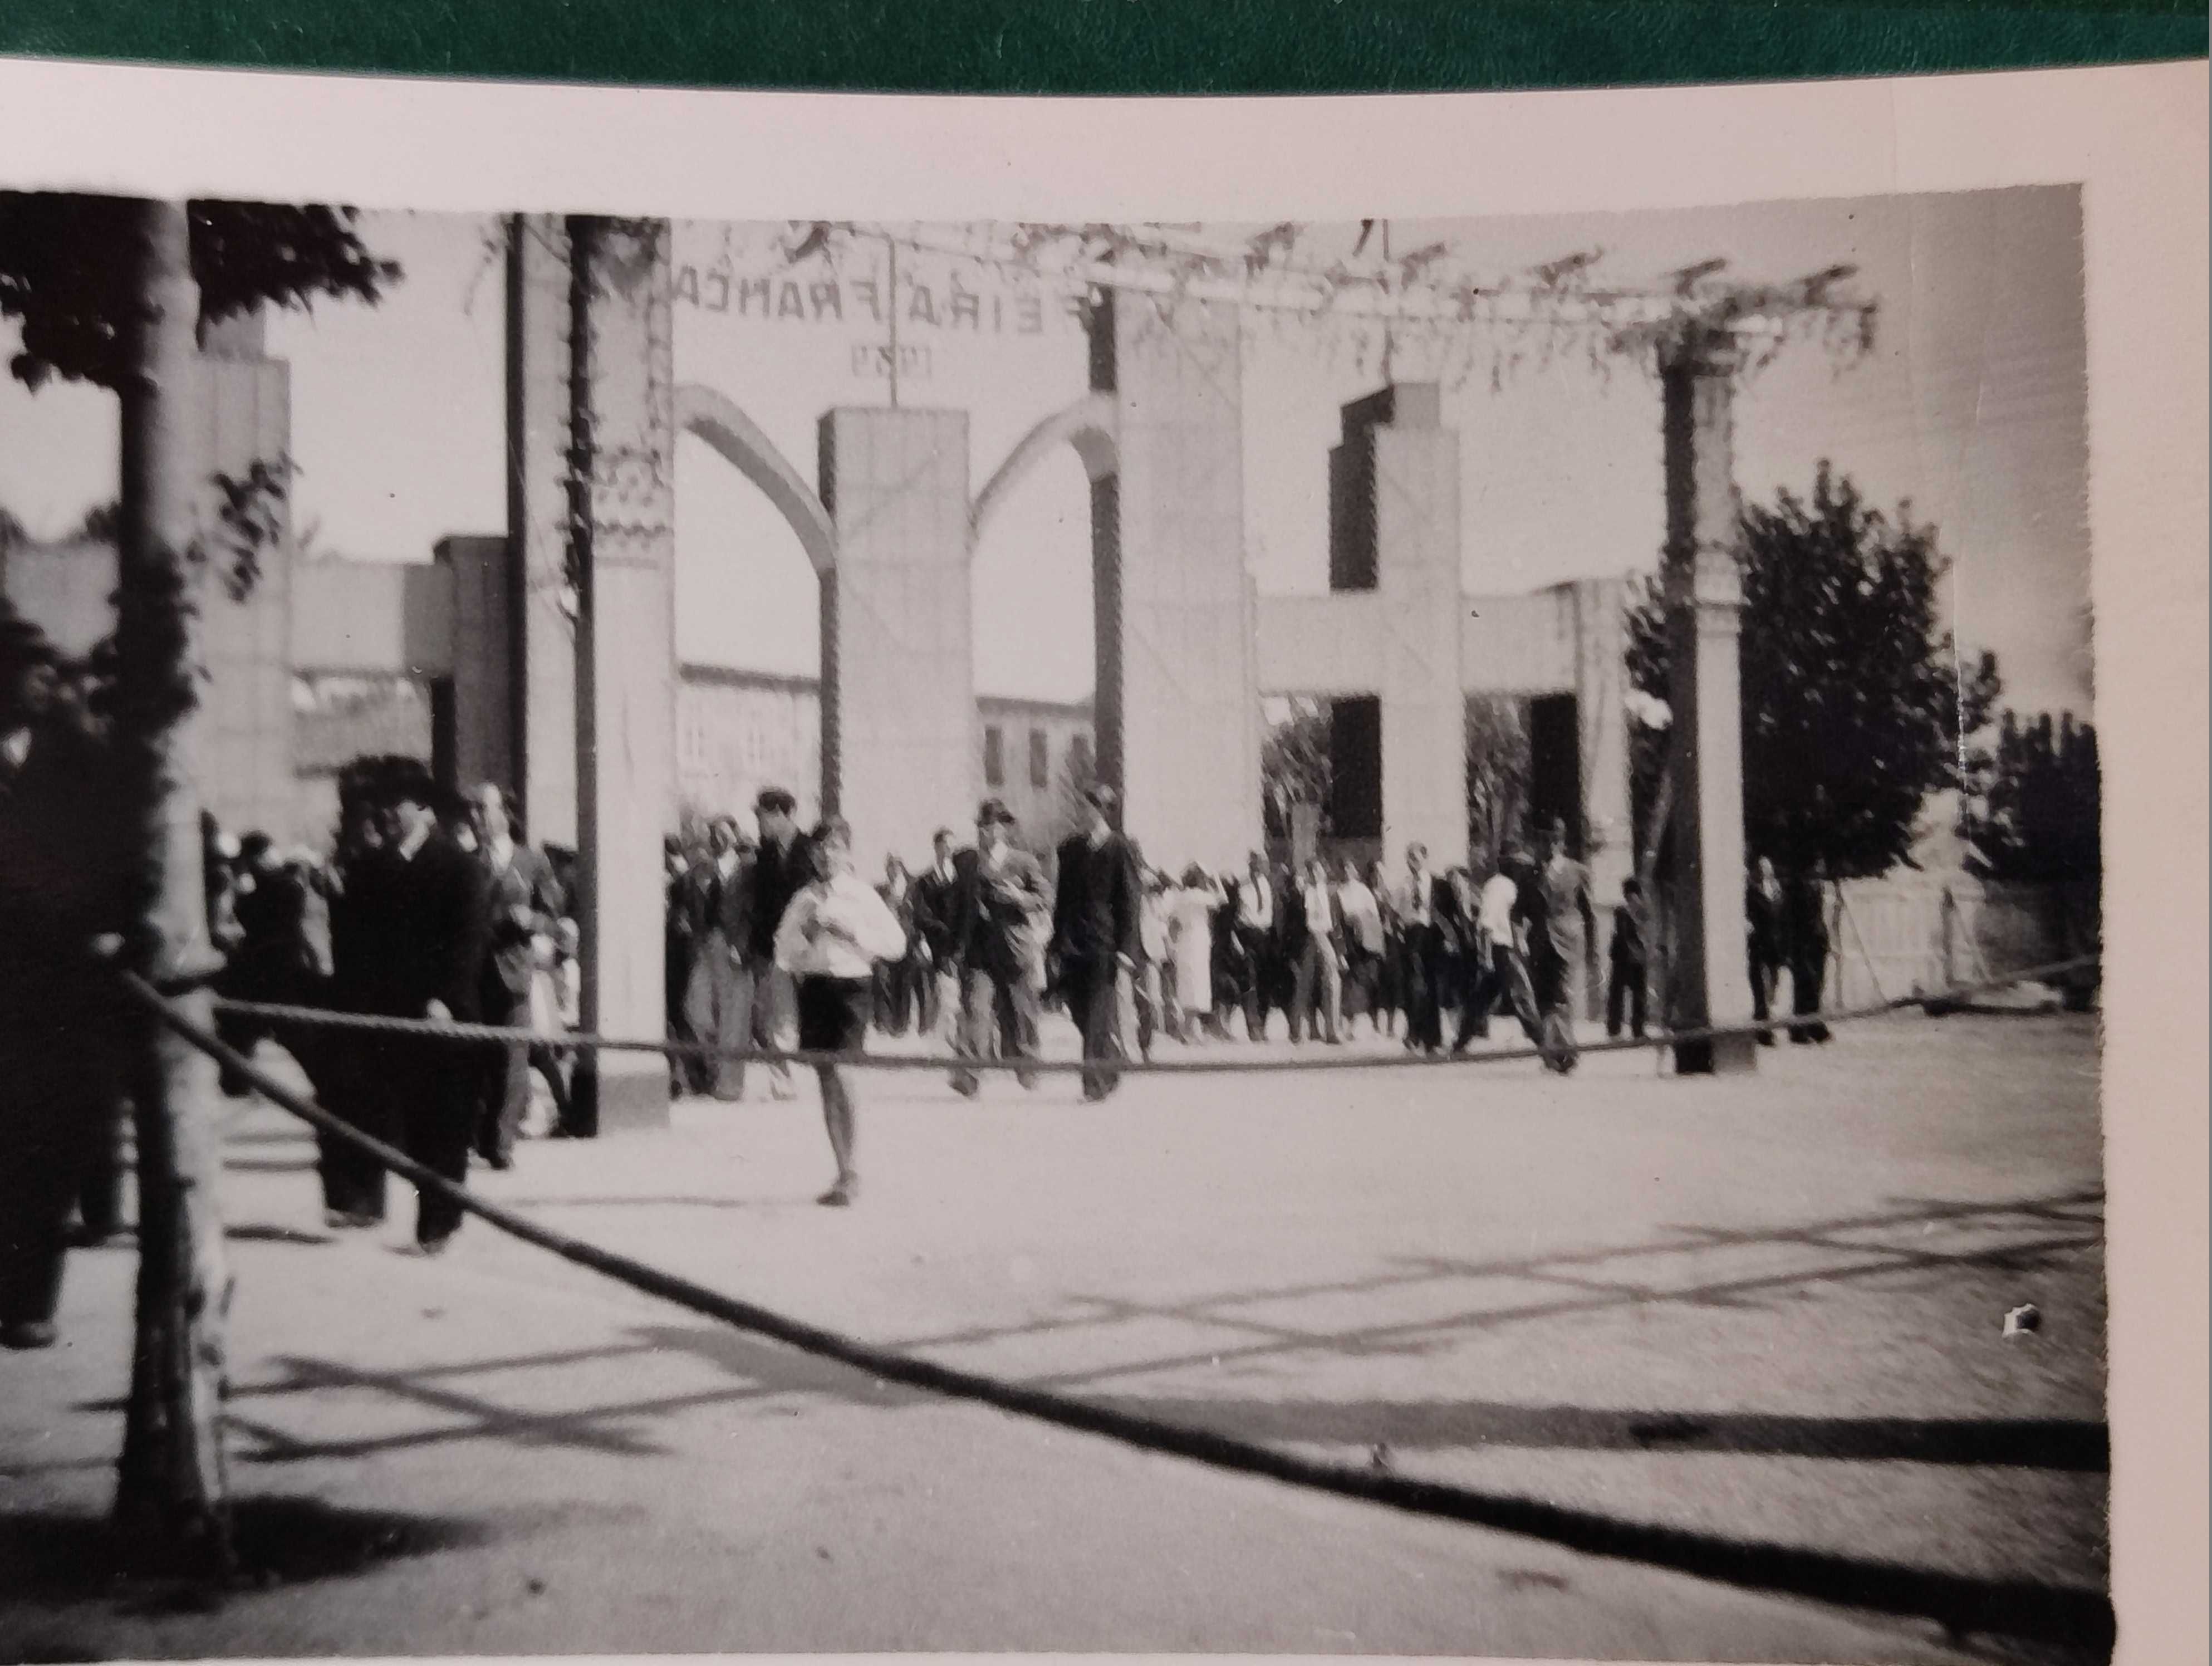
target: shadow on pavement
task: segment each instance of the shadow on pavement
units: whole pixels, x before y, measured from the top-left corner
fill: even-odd
[[[2107,1426],[2086,1420],[1804,1417],[1749,1413],[1693,1414],[1480,1402],[1335,1401],[1140,1395],[1094,1397],[1089,1402],[1244,1438],[1289,1443],[1428,1449],[1498,1446],[1620,1452],[1672,1451],[2027,1468],[2101,1474],[2110,1468]]]
[[[53,1513],[0,1515],[0,1568],[7,1569],[9,1601],[54,1608],[97,1600],[119,1614],[141,1616],[212,1612],[231,1594],[360,1574],[378,1565],[485,1541],[493,1533],[488,1523],[343,1508],[308,1497],[270,1497],[239,1499],[233,1508],[237,1571],[228,1578],[213,1580],[138,1574],[106,1518]],[[100,1654],[75,1651],[66,1636],[17,1638],[7,1648],[11,1657],[27,1660],[93,1659]]]

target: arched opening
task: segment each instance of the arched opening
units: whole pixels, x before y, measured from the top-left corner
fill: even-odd
[[[763,787],[782,786],[799,798],[801,816],[811,818],[821,809],[821,575],[834,562],[834,537],[817,496],[762,431],[729,399],[711,389],[685,385],[677,397],[676,525],[677,769],[678,801],[685,819],[746,812]]]
[[[1037,424],[1012,451],[976,495],[971,511],[970,587],[982,789],[1006,802],[1018,819],[1023,842],[1046,851],[1079,824],[1080,793],[1098,778],[1098,556],[1102,516],[1109,538],[1116,460],[1107,401],[1093,394]]]

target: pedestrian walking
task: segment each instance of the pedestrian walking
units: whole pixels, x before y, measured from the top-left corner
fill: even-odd
[[[951,1081],[957,1091],[971,1097],[981,1090],[978,1074],[957,1062],[999,1056],[1026,1061],[1036,1056],[1037,985],[1032,966],[1033,915],[1051,906],[1051,896],[1036,859],[1011,842],[1014,819],[1001,800],[988,798],[978,809],[975,846],[958,854],[951,905],[951,938],[960,970],[960,1019]],[[1016,1078],[1024,1087],[1035,1086],[1035,1073],[1023,1069]]]
[[[709,825],[708,859],[694,866],[682,887],[686,909],[694,915],[692,969],[685,1006],[688,1026],[696,1040],[717,1050],[714,1056],[700,1061],[699,1085],[720,1101],[735,1102],[744,1096],[744,1063],[737,1055],[755,1044],[756,975],[750,958],[754,934],[756,854],[734,817],[722,816]]]
[[[562,902],[550,862],[521,840],[511,799],[496,783],[483,783],[471,793],[471,812],[485,896],[481,1001],[482,1021],[497,1026],[530,1027],[532,987],[542,959],[549,958],[551,939]],[[495,1170],[512,1167],[514,1145],[530,1103],[529,1043],[487,1043],[476,1151]]]
[[[801,850],[811,865],[814,878],[793,897],[774,937],[775,965],[794,982],[799,1050],[809,1055],[842,1055],[863,1052],[872,1010],[875,967],[904,954],[906,935],[879,894],[854,873],[849,826],[833,818],[822,823]],[[816,1201],[825,1207],[848,1207],[857,1201],[860,1183],[856,1163],[856,1107],[852,1085],[840,1064],[823,1058],[814,1064],[821,1094],[825,1127],[836,1168],[835,1183]]]
[[[1119,1073],[1109,1067],[1123,1056],[1119,993],[1141,958],[1143,898],[1138,862],[1132,846],[1112,825],[1118,799],[1110,786],[1095,785],[1085,793],[1085,825],[1060,845],[1051,948],[1059,969],[1059,986],[1080,1032],[1085,1061],[1084,1097],[1101,1101],[1118,1087]]]
[[[1346,933],[1338,899],[1320,858],[1307,862],[1299,885],[1285,897],[1285,947],[1292,960],[1294,980],[1289,1020],[1292,1043],[1315,1038],[1334,1046],[1342,1043],[1342,988],[1346,957]]]
[[[28,1350],[53,1345],[71,1211],[112,1152],[124,1092],[118,1061],[127,1022],[106,973],[94,956],[95,941],[127,928],[135,865],[130,859],[120,781],[106,745],[71,720],[54,698],[61,658],[43,634],[0,607],[0,1347]]]
[[[1750,982],[1759,1044],[1773,1046],[1774,1033],[1765,1025],[1771,1013],[1781,970],[1787,962],[1784,896],[1771,858],[1760,856],[1747,885],[1745,909],[1747,968]]]
[[[770,787],[757,794],[755,809],[760,839],[751,860],[743,967],[749,981],[750,1044],[757,1049],[788,1050],[795,1033],[794,988],[790,976],[777,967],[775,952],[775,932],[792,899],[811,879],[811,859],[799,836],[793,795],[781,787]],[[771,1098],[790,1099],[796,1091],[788,1063],[773,1060],[767,1066]],[[733,1097],[742,1097],[745,1067],[738,1061],[730,1087]]]
[[[391,772],[386,792],[386,825],[381,851],[360,873],[359,914],[374,926],[360,949],[363,959],[355,992],[367,1013],[436,1022],[473,1022],[479,1017],[486,891],[480,868],[440,824],[440,796],[425,766],[408,759]],[[362,1037],[367,1091],[382,1098],[381,1127],[398,1133],[407,1154],[454,1185],[465,1185],[482,1085],[481,1052],[437,1036],[373,1034]],[[426,1255],[441,1252],[462,1223],[459,1205],[421,1187],[416,1222],[416,1242]]]
[[[1543,1031],[1547,1065],[1563,1074],[1573,1069],[1577,1060],[1575,1031],[1578,979],[1596,928],[1589,872],[1568,850],[1564,820],[1555,822],[1543,840],[1537,884],[1542,909],[1540,930],[1531,929],[1530,968]]]
[[[1826,891],[1818,863],[1810,873],[1795,873],[1783,889],[1782,903],[1783,932],[1792,982],[1792,1016],[1814,1021],[1793,1023],[1789,1029],[1792,1043],[1824,1043],[1832,1038],[1828,1026],[1819,1021],[1830,941],[1826,915]]]
[[[1625,1012],[1632,1037],[1640,1041],[1645,1037],[1647,1015],[1649,920],[1641,881],[1632,875],[1624,880],[1622,903],[1615,911],[1608,951],[1609,969],[1607,1002],[1607,1032],[1609,1038],[1617,1038],[1622,1031]]]

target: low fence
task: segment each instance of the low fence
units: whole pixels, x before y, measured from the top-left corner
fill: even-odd
[[[2034,885],[1981,881],[1960,873],[1905,874],[1842,883],[1832,904],[1829,1001],[1848,1006],[2000,979],[2028,969],[2096,952],[2100,935],[2100,897],[2092,885]]]

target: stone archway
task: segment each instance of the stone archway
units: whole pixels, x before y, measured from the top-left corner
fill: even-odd
[[[797,537],[817,575],[827,575],[835,564],[837,538],[818,493],[808,486],[769,438],[736,404],[716,389],[688,382],[676,388],[674,407],[678,431],[700,438],[762,491]]]

